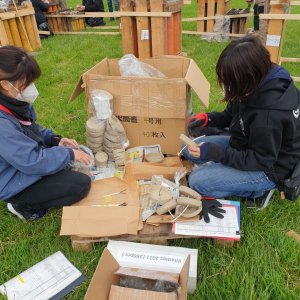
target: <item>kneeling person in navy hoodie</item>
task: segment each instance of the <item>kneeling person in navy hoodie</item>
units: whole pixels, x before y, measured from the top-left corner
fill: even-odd
[[[43,128],[38,124],[35,112],[32,104],[38,96],[38,92],[33,82],[40,76],[41,72],[36,61],[21,49],[11,46],[0,47],[0,133],[1,137],[0,150],[0,199],[6,201],[8,210],[23,220],[32,220],[42,217],[48,209],[71,205],[86,196],[90,189],[91,183],[90,177],[84,174],[67,169],[70,161],[75,160],[88,165],[91,159],[87,154],[79,150],[77,141],[56,135],[53,131],[47,128]]]
[[[300,102],[299,92],[295,86],[292,79],[286,70],[270,61],[270,54],[258,38],[254,36],[248,36],[231,42],[223,51],[218,60],[216,68],[218,81],[224,92],[224,100],[228,104],[223,112],[200,113],[191,117],[188,126],[190,135],[198,138],[199,147],[193,147],[184,151],[184,157],[201,166],[192,172],[189,178],[189,185],[201,194],[219,198],[233,196],[256,199],[261,197],[268,191],[280,185],[282,181],[290,177],[300,157],[300,118],[299,114]]]

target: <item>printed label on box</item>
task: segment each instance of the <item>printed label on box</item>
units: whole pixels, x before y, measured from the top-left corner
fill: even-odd
[[[149,30],[142,30],[141,33],[141,40],[149,40]]]
[[[119,250],[118,252],[117,259],[120,263],[121,261],[125,262],[129,262],[139,264],[162,266],[170,267],[181,266],[182,266],[185,260],[185,258],[181,256],[168,255],[164,255],[152,253],[148,254],[144,252],[133,251],[125,250]]]

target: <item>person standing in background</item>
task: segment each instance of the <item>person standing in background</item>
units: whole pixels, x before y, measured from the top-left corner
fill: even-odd
[[[81,12],[104,12],[104,8],[103,1],[101,0],[83,0],[82,5],[77,7],[77,10]],[[103,17],[99,17],[95,18],[85,18],[86,24],[92,27],[97,26],[102,26],[106,25],[106,24],[103,19]]]
[[[108,0],[107,1],[109,12],[113,12],[114,11],[113,6],[113,5],[112,1],[114,1],[115,11],[119,11],[119,7],[118,0]],[[111,16],[110,21],[114,21],[114,17],[112,17]]]

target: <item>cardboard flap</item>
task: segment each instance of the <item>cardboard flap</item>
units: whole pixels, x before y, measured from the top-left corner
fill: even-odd
[[[184,264],[180,273],[179,279],[179,283],[181,287],[181,289],[180,300],[186,300],[187,298],[188,289],[187,285],[189,274],[190,256],[189,254]]]
[[[69,102],[71,102],[77,97],[84,91],[83,83],[83,79],[82,76],[81,76],[72,92],[72,93],[69,99]]]
[[[115,236],[125,234],[137,234],[138,226],[139,226],[140,210],[138,206],[101,207],[85,206],[73,206],[69,207],[64,207],[63,210],[60,235],[74,235],[83,236],[100,237]]]
[[[204,75],[195,62],[191,59],[190,60],[190,64],[186,75],[185,78],[188,83],[192,88],[198,96],[206,108],[208,108],[209,104],[210,84]]]
[[[96,269],[84,298],[86,300],[107,300],[109,296],[110,289],[112,284],[118,284],[118,277],[114,273],[119,269],[119,265],[115,259],[107,248],[105,248],[100,259]]]

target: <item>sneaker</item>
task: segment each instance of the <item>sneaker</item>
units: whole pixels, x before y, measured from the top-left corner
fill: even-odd
[[[13,214],[17,216],[19,219],[24,220],[28,220],[30,221],[38,219],[42,217],[46,214],[47,210],[43,209],[32,211],[19,209],[21,208],[17,206],[19,205],[8,203],[7,205],[7,209]]]

